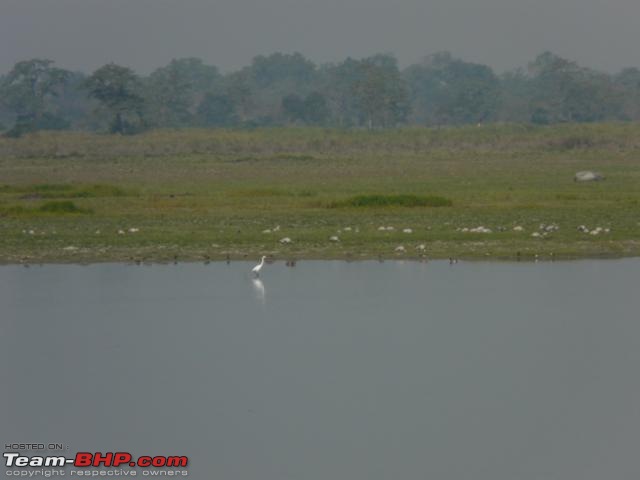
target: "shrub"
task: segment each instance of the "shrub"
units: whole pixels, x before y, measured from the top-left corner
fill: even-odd
[[[334,202],[330,205],[330,208],[347,207],[389,207],[393,206],[406,207],[437,207],[452,206],[452,201],[444,197],[432,195],[414,195],[410,194],[388,195],[373,194],[371,195],[362,195],[354,196],[342,201]]]
[[[81,213],[91,213],[90,210],[80,208],[70,201],[49,201],[40,206],[38,210],[44,213],[66,214],[70,213],[72,214]]]

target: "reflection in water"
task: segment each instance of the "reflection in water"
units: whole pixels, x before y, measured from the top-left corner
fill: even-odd
[[[263,283],[260,278],[251,278],[253,286],[256,296],[256,298],[262,302],[264,302],[266,297],[265,296],[265,288]]]

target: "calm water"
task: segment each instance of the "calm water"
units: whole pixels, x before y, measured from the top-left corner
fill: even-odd
[[[365,262],[301,262],[293,269],[281,263],[265,266],[261,282],[254,282],[247,273],[252,263],[139,266],[107,265],[83,266],[0,267],[0,442],[64,442],[72,456],[77,451],[130,451],[136,455],[189,455],[191,478],[233,480],[543,479],[610,480],[640,478],[640,259],[549,264]]]

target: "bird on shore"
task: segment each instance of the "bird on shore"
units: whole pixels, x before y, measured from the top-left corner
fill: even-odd
[[[266,257],[267,256],[262,256],[261,261],[261,262],[252,269],[252,273],[257,277],[258,277],[261,270],[264,265],[264,264]]]

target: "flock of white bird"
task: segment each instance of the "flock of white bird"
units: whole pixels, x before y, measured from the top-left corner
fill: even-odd
[[[531,235],[533,237],[545,237],[550,234],[559,230],[560,228],[556,223],[547,224],[541,223],[538,228],[538,231],[534,231]],[[577,230],[583,233],[592,235],[607,234],[611,232],[610,228],[597,227],[590,229],[584,225],[580,225]],[[475,227],[458,227],[456,231],[467,233],[493,233],[493,230],[482,225]],[[259,264],[251,270],[257,279],[265,263],[266,256],[263,256]],[[396,230],[394,226],[380,226],[377,230],[383,232],[392,232]],[[399,245],[393,249],[397,253],[405,253],[406,249],[403,245]],[[278,241],[282,244],[287,244],[292,243],[291,237],[284,237]],[[525,228],[520,225],[516,225],[511,229],[515,232],[524,232]],[[274,227],[276,228],[264,230],[263,233],[270,233],[280,231],[280,226]],[[333,235],[329,237],[329,242],[339,242],[340,238],[336,235]],[[415,249],[419,251],[426,251],[426,244],[420,244]],[[405,228],[400,231],[406,234],[414,233],[412,228]],[[352,227],[345,227],[337,232],[347,232],[352,231]],[[501,232],[508,230],[500,226],[497,230]],[[457,259],[450,259],[450,263],[457,263]],[[353,231],[359,232],[358,227]]]

